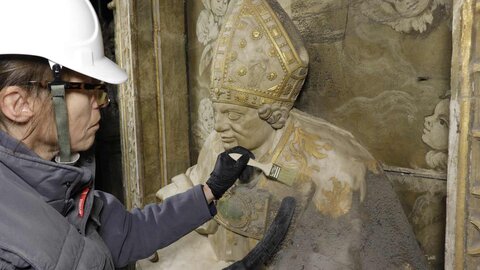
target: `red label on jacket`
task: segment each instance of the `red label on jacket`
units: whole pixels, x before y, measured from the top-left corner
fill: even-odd
[[[79,216],[82,217],[84,216],[84,212],[85,200],[86,202],[87,195],[90,189],[90,187],[85,187],[87,188],[84,188],[80,196],[78,211]]]

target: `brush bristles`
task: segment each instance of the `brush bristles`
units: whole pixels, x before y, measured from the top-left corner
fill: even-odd
[[[292,186],[297,176],[298,172],[297,170],[284,168],[276,164],[273,164],[271,171],[270,169],[269,177],[270,177],[289,186]]]

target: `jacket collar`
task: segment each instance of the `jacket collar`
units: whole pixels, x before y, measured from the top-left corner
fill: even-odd
[[[0,130],[0,162],[9,170],[15,173],[18,177],[17,181],[22,181],[37,192],[44,200],[62,214],[66,215],[69,209],[72,207],[74,195],[81,191],[83,187],[92,184],[93,178],[92,170],[88,166],[88,162],[84,159],[79,160],[75,166],[65,165],[42,159],[35,153],[22,143],[16,140],[4,132]],[[0,181],[10,181],[14,179],[0,179]]]

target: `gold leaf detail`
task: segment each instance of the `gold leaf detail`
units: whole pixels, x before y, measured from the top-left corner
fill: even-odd
[[[261,31],[257,29],[251,32],[253,33],[251,34],[253,39],[256,40],[263,38],[261,37],[263,36]]]
[[[290,162],[293,160],[299,165],[297,166],[301,172],[298,177],[298,181],[303,182],[307,182],[311,181],[311,178],[315,171],[319,172],[319,167],[308,163],[312,156],[317,159],[322,159],[327,157],[327,155],[320,152],[323,149],[327,150],[327,148],[331,149],[333,147],[326,147],[319,144],[320,138],[318,135],[306,132],[302,129],[298,128],[294,128],[292,132],[293,139],[291,141],[288,146],[288,151],[284,151],[284,157],[285,161]]]
[[[221,40],[221,44],[223,45],[227,44],[227,43],[229,40],[229,38],[227,37],[222,37]]]
[[[241,47],[239,48],[245,48],[247,45],[247,41],[244,39],[243,38],[240,42],[239,46]]]
[[[239,76],[245,76],[247,73],[247,71],[245,67],[243,67],[239,69],[237,73]]]
[[[272,72],[267,76],[268,80],[272,81],[276,79],[277,78],[277,74],[274,72]]]
[[[280,34],[277,28],[273,28],[269,31],[271,31],[273,37],[276,38],[280,36]]]
[[[238,29],[243,30],[247,27],[247,24],[246,23],[242,21],[242,23],[241,21],[238,25]]]
[[[271,57],[275,57],[277,54],[275,48],[271,47],[273,48],[270,48],[269,52],[269,56]]]
[[[234,51],[232,51],[229,56],[228,60],[231,62],[235,61],[237,58],[238,57],[236,52]]]
[[[305,152],[317,159],[322,159],[327,157],[327,155],[319,151],[323,149],[328,151],[333,149],[330,144],[320,145],[316,143],[320,140],[320,137],[314,134],[309,133],[303,130],[304,129],[296,128],[294,134],[294,144],[297,145],[300,150]]]
[[[329,179],[333,185],[332,191],[322,190],[321,191],[325,199],[321,203],[316,200],[316,205],[320,212],[331,217],[336,218],[341,216],[349,212],[351,205],[352,190],[348,185],[340,181],[337,178],[333,177]]]
[[[239,93],[239,95],[238,93],[236,97],[235,97],[237,101],[241,102],[245,102],[248,98],[248,96],[247,95],[243,93]]]

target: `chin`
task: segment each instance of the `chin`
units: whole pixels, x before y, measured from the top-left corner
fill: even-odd
[[[233,148],[239,145],[236,143],[223,143],[223,146],[225,150],[228,150]]]
[[[92,138],[78,143],[71,147],[71,151],[74,152],[80,152],[85,151],[91,148],[94,142],[94,138]]]
[[[428,135],[424,133],[421,138],[424,143],[428,144],[429,140],[429,136]]]

